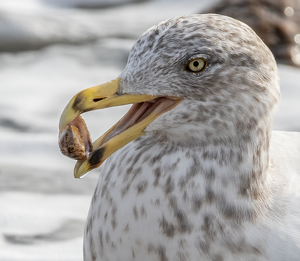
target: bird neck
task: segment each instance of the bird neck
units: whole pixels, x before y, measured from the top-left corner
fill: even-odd
[[[230,193],[233,193],[232,188],[235,188],[236,195],[241,195],[252,200],[257,200],[266,189],[270,167],[269,148],[269,144],[271,133],[267,130],[263,131],[259,129],[259,132],[237,133],[235,137],[229,137],[226,139],[215,139],[212,144],[205,146],[199,148],[200,154],[203,159],[203,164],[215,169],[216,175],[216,179],[219,179],[220,183],[228,186]]]
[[[251,201],[259,199],[263,195],[267,188],[268,180],[268,174],[270,171],[269,145],[271,136],[271,125],[272,121],[266,117],[250,128],[238,129],[233,133],[229,135],[220,136],[216,135],[204,139],[195,137],[191,138],[182,134],[180,140],[176,137],[161,132],[157,133],[153,133],[148,137],[148,142],[159,144],[166,151],[171,150],[175,148],[183,153],[187,153],[192,154],[199,159],[201,170],[208,180],[211,179],[210,173],[214,173],[215,184],[221,184],[224,191],[228,188],[228,193],[235,193],[250,199]]]

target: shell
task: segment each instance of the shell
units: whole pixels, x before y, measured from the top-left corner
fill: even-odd
[[[88,155],[92,150],[92,144],[88,130],[86,125],[83,119],[79,116],[68,124],[64,130],[60,133],[59,138],[59,147],[62,154],[76,160],[82,160],[87,159]]]

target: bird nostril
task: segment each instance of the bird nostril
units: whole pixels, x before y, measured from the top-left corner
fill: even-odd
[[[106,98],[96,98],[92,100],[95,102],[97,102],[102,100]]]

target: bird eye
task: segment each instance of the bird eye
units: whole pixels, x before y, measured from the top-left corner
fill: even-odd
[[[185,65],[185,70],[191,72],[197,73],[203,71],[207,66],[207,61],[203,58],[196,58],[191,60],[190,60],[186,66]]]

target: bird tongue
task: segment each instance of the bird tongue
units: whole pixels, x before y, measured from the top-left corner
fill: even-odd
[[[115,126],[115,128],[107,135],[103,141],[103,143],[104,143],[115,136],[141,121],[151,114],[154,110],[156,110],[162,112],[177,102],[178,101],[170,99],[165,97],[163,98],[158,98],[150,101],[133,104],[131,108],[129,110],[120,120]]]
[[[77,116],[60,134],[59,139],[59,144],[61,152],[65,155],[74,159],[84,159],[88,158],[89,154],[93,151],[92,144],[89,132],[85,123],[81,116]],[[134,104],[132,106],[129,110],[119,121],[109,133],[104,138],[98,146],[106,142],[115,136],[124,131],[143,120],[147,117],[153,112],[156,114],[160,114],[166,111],[178,101],[164,97],[162,98],[157,98],[153,100]]]

